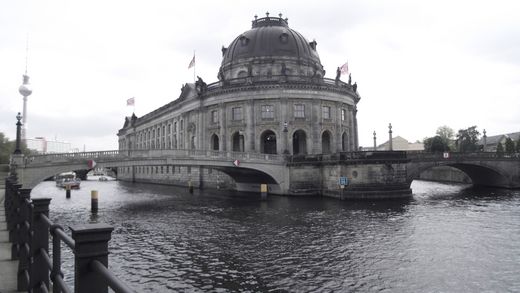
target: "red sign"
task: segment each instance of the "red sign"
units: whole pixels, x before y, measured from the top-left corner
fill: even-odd
[[[239,160],[235,160],[233,163],[234,165],[238,167],[240,165],[240,161]]]
[[[93,160],[88,160],[87,163],[89,169],[93,169],[96,165],[97,163]]]

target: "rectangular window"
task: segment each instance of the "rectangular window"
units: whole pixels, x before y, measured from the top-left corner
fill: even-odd
[[[187,173],[190,174],[191,174],[191,166],[188,166],[187,169]]]
[[[241,120],[243,119],[242,114],[242,107],[236,107],[232,108],[232,120],[237,121]]]
[[[174,122],[174,124],[173,131],[176,132],[177,132],[177,122]]]
[[[325,119],[331,119],[330,110],[331,108],[328,106],[323,106],[322,109],[322,118]]]
[[[274,106],[272,105],[262,105],[261,108],[261,115],[262,119],[273,119],[274,117]]]
[[[211,111],[211,122],[213,123],[217,123],[219,122],[218,111],[219,110],[215,110]]]
[[[344,121],[346,120],[346,111],[345,109],[341,109],[341,120]]]
[[[305,105],[303,104],[295,104],[294,107],[294,117],[297,118],[305,118]]]
[[[181,131],[184,130],[184,122],[182,119],[180,122],[180,129]]]

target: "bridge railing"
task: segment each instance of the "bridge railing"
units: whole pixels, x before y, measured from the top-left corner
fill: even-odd
[[[511,154],[491,152],[448,152],[446,156],[442,153],[439,152],[435,153],[420,151],[407,151],[407,157],[412,160],[424,161],[425,160],[478,160],[482,159],[486,160],[490,159],[513,160],[520,160],[520,153],[515,153]]]
[[[267,154],[243,152],[218,151],[212,150],[184,149],[152,149],[138,150],[117,150],[94,152],[68,153],[61,153],[38,155],[31,155],[26,157],[25,161],[26,165],[35,164],[40,164],[87,159],[101,159],[106,160],[115,159],[117,160],[127,158],[162,158],[166,157],[177,158],[208,158],[217,160],[220,159],[236,159],[248,161],[251,160],[277,162],[285,161],[285,156],[276,154]]]
[[[20,184],[16,184],[16,178],[11,177],[6,179],[5,207],[7,227],[9,231],[9,239],[12,244],[11,253],[11,258],[19,261],[17,276],[17,291],[37,292],[50,292],[52,280],[52,292],[58,293],[63,292],[108,292],[108,287],[117,292],[125,293],[134,291],[116,277],[108,268],[108,245],[113,227],[105,224],[88,224],[71,227],[72,237],[67,235],[61,226],[54,224],[49,218],[49,206],[51,199],[47,198],[30,198],[31,189],[22,189]],[[75,264],[74,279],[74,291],[64,282],[61,267],[61,242],[65,243],[73,251]],[[53,239],[53,246],[52,261],[49,254],[49,231]]]
[[[296,155],[290,156],[289,155],[288,160],[291,163],[320,162],[329,162],[350,161],[354,162],[365,161],[396,160],[406,160],[406,152],[402,151],[357,151],[355,152],[342,152],[331,154]]]

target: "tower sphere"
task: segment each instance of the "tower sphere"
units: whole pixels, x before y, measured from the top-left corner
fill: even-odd
[[[32,88],[30,84],[29,83],[29,76],[25,75],[23,75],[23,83],[19,88],[19,92],[22,96],[26,97],[32,94]]]

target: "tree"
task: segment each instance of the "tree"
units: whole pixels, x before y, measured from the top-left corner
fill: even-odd
[[[457,147],[460,152],[474,152],[478,150],[479,133],[476,126],[473,126],[466,129],[461,129],[458,131],[456,143]]]
[[[448,151],[452,149],[453,147],[454,134],[454,130],[451,128],[445,125],[438,127],[438,128],[436,132],[437,136],[441,137],[441,138],[446,146],[449,147],[444,151]]]
[[[516,149],[515,149],[517,153],[520,153],[520,135],[516,143]]]
[[[509,137],[508,136],[505,142],[505,152],[509,154],[511,154],[515,152],[515,144],[513,140]]]
[[[500,154],[503,153],[504,153],[504,148],[501,142],[500,141],[497,145],[497,149],[496,152]]]
[[[425,151],[430,152],[442,152],[449,151],[449,147],[448,145],[442,137],[438,135],[429,138],[425,138],[423,142]]]
[[[0,132],[0,164],[7,164],[9,163],[10,155],[13,153],[14,149],[14,142],[9,140],[4,134]]]
[[[8,164],[10,159],[11,153],[12,155],[14,151],[16,146],[16,141],[14,140],[10,140],[6,137],[4,133],[0,132],[0,164]],[[26,144],[22,141],[20,148],[21,150],[24,155],[28,155],[32,153],[26,146]]]

